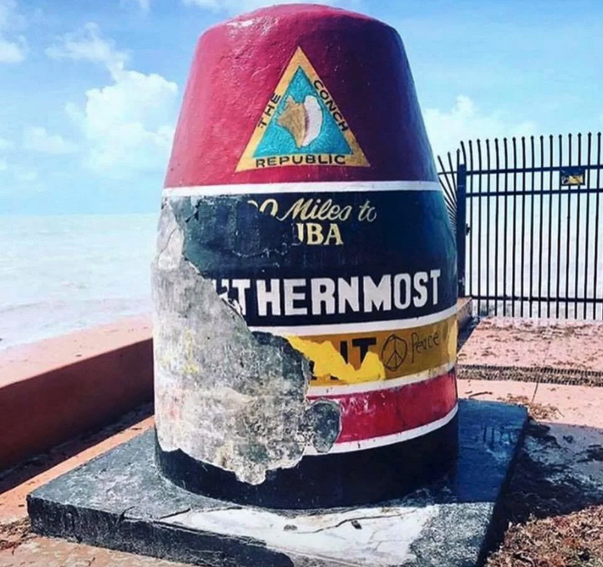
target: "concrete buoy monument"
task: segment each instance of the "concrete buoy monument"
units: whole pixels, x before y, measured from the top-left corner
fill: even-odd
[[[321,6],[281,6],[262,10],[211,28],[199,41],[184,99],[164,189],[157,258],[154,270],[157,461],[165,476],[186,489],[217,498],[272,507],[300,508],[348,505],[395,498],[447,471],[455,458],[457,441],[455,368],[456,346],[456,261],[453,238],[407,60],[398,34],[389,26],[360,15]]]
[[[34,532],[208,567],[463,566],[479,564],[492,541],[492,520],[527,418],[524,409],[503,404],[457,400],[455,368],[457,343],[457,272],[453,236],[403,45],[395,29],[363,15],[316,5],[286,5],[259,10],[210,28],[199,40],[182,105],[163,191],[156,258],[152,267],[154,318],[155,428],[35,491],[27,502]]]

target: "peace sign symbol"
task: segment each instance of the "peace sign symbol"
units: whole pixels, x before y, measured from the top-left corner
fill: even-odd
[[[395,371],[403,364],[408,352],[408,346],[405,339],[393,334],[388,337],[383,346],[381,354],[381,360],[386,368],[391,371]]]

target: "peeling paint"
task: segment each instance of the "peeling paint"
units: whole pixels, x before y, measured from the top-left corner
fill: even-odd
[[[190,457],[235,473],[239,480],[252,484],[262,484],[268,471],[296,466],[309,446],[319,453],[328,451],[337,438],[340,428],[339,406],[335,402],[321,401],[310,402],[305,398],[312,372],[309,361],[283,338],[264,333],[252,333],[239,313],[226,301],[220,298],[211,284],[183,256],[183,235],[169,203],[164,203],[159,226],[158,253],[152,268],[153,277],[156,423],[159,446],[166,452],[180,450]]]
[[[356,368],[351,364],[345,361],[341,353],[336,350],[331,342],[325,341],[319,343],[295,336],[286,336],[290,343],[307,357],[314,361],[314,373],[317,378],[326,380],[335,375],[338,380],[349,383],[372,382],[386,379],[385,367],[377,354],[370,351],[362,360],[360,368]]]

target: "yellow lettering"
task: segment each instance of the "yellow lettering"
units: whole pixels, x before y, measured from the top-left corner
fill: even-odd
[[[317,223],[307,223],[306,226],[307,241],[305,242],[309,245],[318,245],[323,243],[324,239],[322,232],[322,226]]]
[[[267,212],[271,216],[276,216],[278,212],[278,203],[275,199],[271,198],[265,200],[259,208],[259,211],[263,213]],[[268,212],[267,209],[270,206],[271,208]]]
[[[305,220],[309,218],[310,214],[310,209],[312,205],[312,199],[306,200],[302,198],[296,201],[285,214],[280,217],[277,217],[280,222],[286,219],[290,216],[294,220],[299,217],[301,220]]]
[[[341,235],[340,230],[337,224],[331,223],[329,227],[329,230],[323,244],[327,245],[330,244],[330,240],[333,238],[335,245],[342,245],[343,241]]]

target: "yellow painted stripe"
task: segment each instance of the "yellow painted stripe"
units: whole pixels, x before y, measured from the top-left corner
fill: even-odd
[[[405,328],[394,330],[308,336],[286,336],[293,347],[314,363],[313,372],[314,378],[310,386],[332,386],[388,380],[414,375],[453,362],[456,356],[457,336],[457,324],[456,315],[439,322],[414,328]]]

